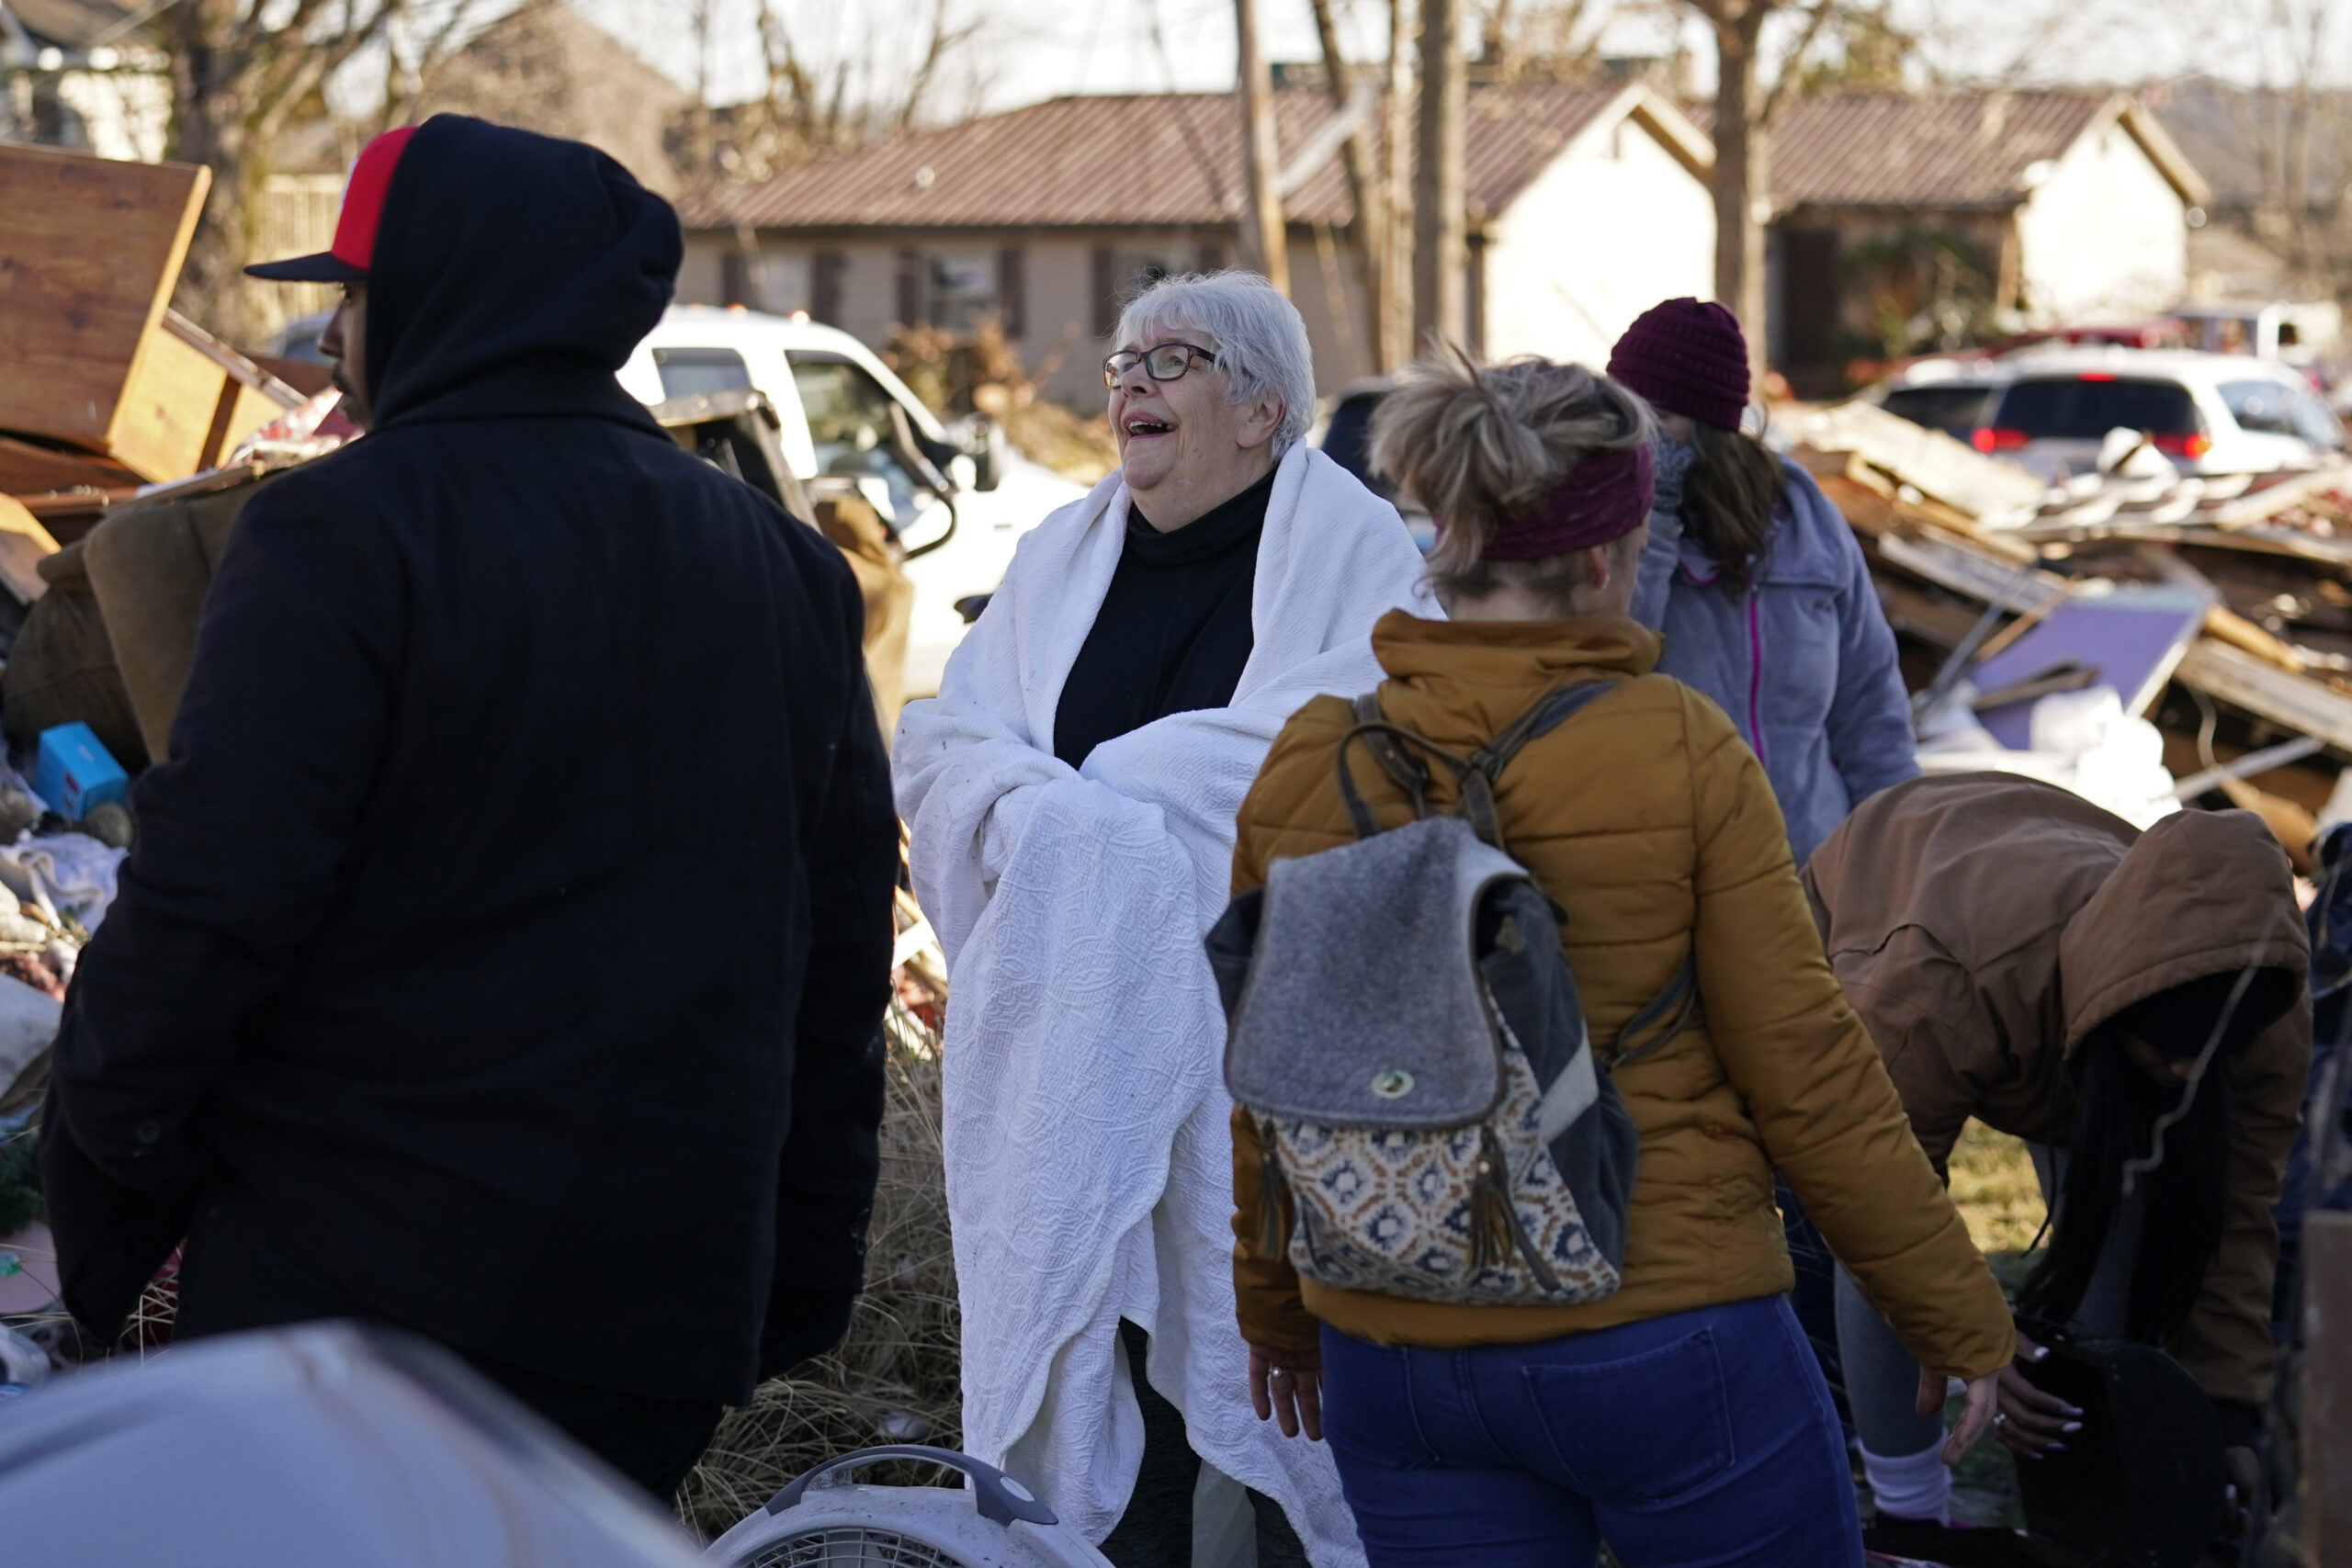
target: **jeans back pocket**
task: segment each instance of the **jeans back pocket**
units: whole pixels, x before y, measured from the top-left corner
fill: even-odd
[[[1725,1382],[1713,1328],[1702,1328],[1657,1348],[1611,1361],[1530,1365],[1521,1369],[1534,1415],[1572,1489],[1593,1500],[1620,1506],[1663,1503],[1721,1476],[1736,1460]]]

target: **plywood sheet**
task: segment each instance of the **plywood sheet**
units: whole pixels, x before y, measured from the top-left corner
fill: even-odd
[[[20,144],[0,143],[0,427],[97,447],[107,445],[119,401],[175,286],[209,183],[209,171],[195,164],[138,164]]]
[[[207,443],[226,381],[225,371],[206,354],[160,324],[149,330],[133,375],[125,389],[107,444],[111,455],[149,482],[182,478],[206,466]]]
[[[2017,638],[2008,648],[1976,665],[1968,677],[1979,691],[1989,692],[2029,679],[2071,659],[2096,671],[2098,682],[2116,689],[2126,713],[2140,714],[2154,702],[2202,626],[2209,600],[2190,589],[2169,586],[2117,589],[2109,593],[2072,598]],[[2017,750],[2030,748],[2030,701],[1980,711],[1979,720],[2005,746]]]

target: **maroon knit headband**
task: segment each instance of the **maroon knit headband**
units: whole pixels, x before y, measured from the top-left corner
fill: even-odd
[[[1481,553],[1487,560],[1524,561],[1600,547],[1631,533],[1646,520],[1653,502],[1655,467],[1646,441],[1624,448],[1588,452],[1576,462],[1566,477],[1538,506],[1522,514],[1500,521]]]

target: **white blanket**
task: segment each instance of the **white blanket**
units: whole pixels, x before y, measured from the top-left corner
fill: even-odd
[[[1224,1023],[1200,939],[1227,902],[1236,812],[1273,737],[1311,696],[1369,691],[1382,677],[1367,639],[1376,617],[1399,605],[1433,615],[1419,584],[1421,561],[1396,512],[1320,453],[1297,446],[1281,460],[1253,577],[1253,649],[1230,707],[1173,715],[1097,748],[1076,773],[1052,754],[1059,693],[1103,601],[1128,521],[1127,492],[1116,473],[1024,537],[1004,583],[947,667],[939,698],[908,705],[893,749],[897,801],[910,828],[914,887],[951,963],[944,1061],[944,1154],[963,1316],[964,1437],[968,1450],[1035,1484],[1067,1520],[1099,1541],[1124,1511],[1141,1461],[1142,1424],[1115,1336],[1122,1316],[1150,1332],[1149,1381],[1184,1413],[1193,1448],[1220,1471],[1281,1501],[1317,1564],[1361,1563],[1363,1556],[1327,1450],[1261,1425],[1249,1408],[1232,1286],[1229,1108],[1220,1074]]]

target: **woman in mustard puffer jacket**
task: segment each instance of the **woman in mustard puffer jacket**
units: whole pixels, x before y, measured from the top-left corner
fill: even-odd
[[[1848,1268],[1924,1366],[1922,1398],[1939,1408],[1947,1375],[1970,1381],[1967,1409],[1948,1454],[1956,1459],[1991,1420],[1993,1376],[2013,1353],[2008,1309],[1910,1128],[1878,1055],[1828,971],[1765,774],[1717,706],[1653,670],[1659,640],[1625,615],[1649,502],[1646,407],[1624,389],[1579,367],[1528,359],[1483,369],[1462,358],[1414,370],[1377,415],[1377,458],[1444,526],[1430,571],[1451,621],[1391,613],[1374,629],[1385,717],[1455,752],[1474,750],[1558,685],[1599,679],[1619,688],[1528,745],[1503,774],[1497,796],[1504,840],[1565,913],[1561,931],[1595,1039],[1607,1039],[1694,957],[1703,1009],[1674,1040],[1614,1074],[1641,1143],[1619,1291],[1601,1300],[1559,1308],[1452,1305],[1322,1287],[1258,1249],[1260,1149],[1251,1120],[1234,1117],[1238,1303],[1260,1414],[1329,1439],[1372,1563],[1591,1564],[1604,1538],[1629,1562],[1830,1565],[1861,1562],[1854,1495],[1830,1395],[1783,1298],[1792,1278],[1770,1182],[1782,1170]],[[1238,816],[1235,891],[1261,886],[1270,863],[1352,840],[1332,761],[1353,716],[1346,701],[1326,696],[1301,709],[1278,738]],[[1401,791],[1359,755],[1353,773],[1384,826],[1409,817]],[[1453,805],[1443,779],[1430,792],[1434,810]]]

